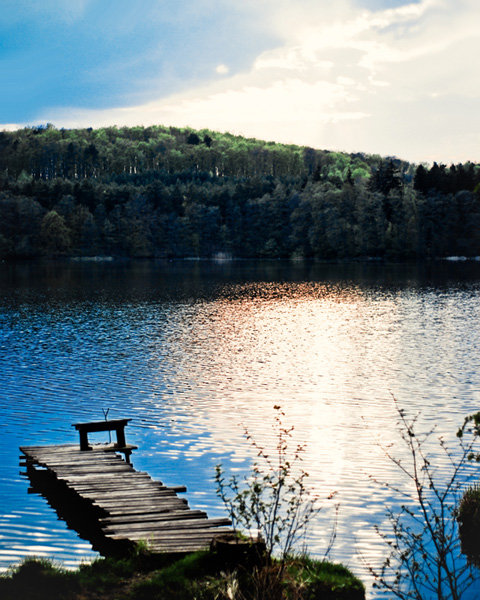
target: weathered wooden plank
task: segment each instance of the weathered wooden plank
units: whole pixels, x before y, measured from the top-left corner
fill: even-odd
[[[115,466],[120,465],[134,468],[131,464],[127,463],[121,458],[115,457],[114,459],[113,454],[111,459],[107,459],[103,458],[99,459],[95,455],[91,458],[84,458],[83,456],[65,459],[66,460],[58,459],[53,459],[47,458],[49,466],[85,466],[85,467],[97,465],[101,467]]]
[[[167,489],[163,490],[150,489],[140,489],[134,488],[125,492],[117,492],[113,490],[111,492],[104,492],[100,493],[95,491],[86,491],[82,493],[82,496],[93,499],[97,502],[101,502],[105,499],[105,502],[123,500],[126,502],[130,502],[142,499],[163,498],[172,496],[172,498],[176,496],[175,492]]]
[[[79,451],[79,444],[59,444],[57,445],[43,445],[25,446],[21,446],[20,449],[23,453],[28,452],[32,452],[38,450],[62,451],[73,450]]]
[[[106,456],[110,455],[115,456],[115,452],[121,451],[124,449],[136,449],[136,446],[127,445],[124,447],[120,447],[113,443],[101,443],[99,444],[91,444],[89,450],[81,451],[78,445],[52,446],[20,447],[20,451],[26,455],[31,456],[74,456],[78,455],[86,457],[93,455],[101,455]]]
[[[74,485],[79,491],[91,489],[100,491],[103,489],[111,489],[111,484],[105,476],[105,479],[96,483],[91,484],[85,483],[78,483]],[[145,479],[144,481],[137,481],[135,484],[136,487],[146,487],[158,489],[170,489],[176,491],[175,487],[170,487],[163,484],[162,482],[154,480],[149,480]],[[127,490],[131,488],[131,485],[125,482],[124,483],[116,482],[116,489],[120,491],[123,490]]]
[[[67,464],[55,464],[51,461],[47,460],[38,460],[33,463],[47,468],[53,472],[70,470],[71,471],[75,471],[96,472],[94,471],[103,472],[107,476],[110,472],[115,473],[119,471],[141,473],[130,468],[132,466],[122,461],[113,463],[111,462],[102,462],[96,461]]]
[[[71,482],[79,491],[86,492],[91,491],[100,494],[109,492],[121,494],[129,491],[153,491],[160,494],[166,492],[176,493],[174,489],[167,486],[162,485],[147,479],[139,479],[126,477],[112,479],[105,476],[103,484],[98,481],[91,484],[82,482]]]
[[[182,552],[182,548],[202,547],[208,548],[211,542],[217,534],[208,533],[210,534],[194,538],[192,537],[178,537],[170,539],[164,538],[166,539],[141,538],[141,540],[135,540],[135,542],[142,541],[146,541],[151,549],[155,551],[163,551],[163,549],[167,547],[169,552]],[[219,532],[220,535],[225,532]]]
[[[199,540],[212,540],[215,535],[222,532],[226,533],[231,532],[231,528],[226,527],[213,526],[193,529],[191,528],[164,530],[155,528],[142,530],[138,529],[126,529],[119,531],[113,531],[105,532],[105,536],[115,541],[127,539],[133,542],[137,542],[142,540],[157,541],[166,541],[171,542],[181,540],[186,540],[190,541]]]
[[[227,533],[231,532],[231,528],[227,527],[213,527],[209,528],[194,530],[185,530],[157,531],[153,532],[145,531],[133,531],[117,534],[109,534],[108,537],[114,540],[122,540],[126,539],[137,542],[143,540],[147,540],[147,542],[162,542],[167,541],[171,543],[176,540],[183,540],[191,542],[196,541],[211,541],[216,534]]]
[[[187,531],[204,530],[221,526],[230,526],[232,522],[228,519],[211,519],[198,517],[197,519],[175,519],[160,521],[153,521],[138,523],[114,524],[106,526],[103,529],[106,534],[128,532],[140,532],[143,536],[158,533],[178,531]]]
[[[90,459],[105,460],[124,460],[121,456],[109,451],[106,452],[101,450],[99,446],[92,446],[93,449],[88,451],[81,451],[78,446],[58,447],[60,446],[45,446],[47,447],[25,448],[27,447],[21,448],[21,450],[25,456],[47,456],[51,458],[57,457],[58,459],[67,460],[75,460],[80,457],[86,460]],[[100,446],[104,449],[104,444]],[[108,446],[108,450],[110,450],[110,446]]]
[[[166,487],[159,487],[147,482],[137,484],[133,481],[129,487],[120,488],[114,481],[109,481],[110,486],[101,488],[93,486],[85,486],[79,487],[75,485],[75,490],[84,494],[95,494],[100,498],[103,496],[111,498],[118,496],[122,498],[127,498],[136,494],[157,494],[160,496],[164,494],[175,494],[174,491]]]
[[[51,463],[79,463],[88,464],[97,463],[101,464],[106,463],[116,463],[125,462],[121,457],[113,453],[84,452],[70,453],[53,453],[35,452],[24,456],[25,459],[29,458],[37,460],[47,460]]]
[[[205,542],[201,543],[194,543],[190,544],[184,543],[180,545],[180,544],[165,545],[161,544],[155,545],[150,546],[152,553],[161,554],[187,554],[196,552],[207,551],[209,550],[210,544],[209,542]]]
[[[183,504],[187,504],[186,502],[173,496],[163,498],[134,501],[132,501],[132,506],[136,509],[142,508],[143,509],[147,508],[158,509],[163,506],[171,508],[176,507],[177,508]],[[126,509],[127,507],[126,503],[119,500],[112,502],[100,502],[92,501],[93,504],[106,510],[110,515],[112,511]]]
[[[98,484],[104,483],[107,481],[118,483],[124,483],[127,481],[143,482],[152,481],[150,477],[146,474],[140,473],[135,471],[131,472],[127,471],[109,472],[104,473],[95,471],[91,473],[72,473],[71,476],[72,481],[76,481],[76,483],[80,484],[84,483],[89,484],[92,482]]]
[[[65,475],[72,474],[72,476],[79,475],[90,475],[100,474],[106,477],[112,477],[121,473],[135,472],[128,466],[130,465],[126,464],[110,464],[105,466],[94,464],[90,466],[86,465],[54,465],[48,464],[48,468],[55,472],[58,475]]]
[[[213,527],[226,526],[231,525],[231,521],[227,518],[219,518],[205,519],[201,518],[197,519],[186,519],[182,520],[172,519],[154,523],[154,530],[163,531],[167,531],[191,529],[203,529]],[[137,528],[134,524],[122,526],[118,525],[119,528],[125,528],[140,529],[145,526],[142,522]],[[110,526],[106,526],[105,530],[110,529]]]
[[[178,531],[174,530],[161,532],[162,531],[156,531],[152,533],[143,534],[140,532],[130,532],[128,539],[133,541],[150,540],[153,542],[172,542],[176,540],[184,540],[192,542],[200,540],[211,541],[215,535],[232,532],[230,527],[213,527],[203,529]],[[116,536],[108,536],[109,538],[116,539]],[[122,539],[120,535],[118,539]]]
[[[148,546],[152,553],[157,554],[185,554],[202,551],[208,551],[212,540],[197,541],[189,542],[188,540],[176,541],[171,544],[167,542],[152,542],[148,539]]]
[[[173,499],[170,501],[165,500],[152,507],[144,506],[139,507],[135,506],[126,506],[112,507],[105,509],[109,517],[115,517],[139,515],[156,514],[166,513],[172,511],[189,511],[190,509],[187,502],[182,501],[181,499]]]
[[[185,543],[181,544],[177,543],[172,545],[156,544],[149,545],[149,547],[154,554],[171,554],[180,555],[204,551],[208,551],[210,546],[211,540],[200,543],[195,543],[189,544]]]
[[[178,500],[178,502],[182,502],[182,500],[178,498],[174,492],[163,492],[162,494],[156,493],[141,494],[139,493],[130,495],[126,497],[118,496],[114,496],[110,497],[105,495],[99,496],[95,494],[84,494],[83,497],[96,505],[101,506],[107,510],[111,507],[118,506],[127,506],[132,505],[138,507],[151,504],[156,505],[163,502],[168,502],[172,500]]]
[[[114,524],[133,523],[152,522],[176,519],[179,520],[192,518],[208,518],[206,511],[196,510],[171,510],[157,513],[141,513],[133,515],[122,515],[105,517],[98,520],[103,526],[109,526]]]
[[[87,451],[81,451],[78,445],[54,446],[22,447],[19,449],[25,454],[31,456],[71,456],[82,455],[86,457],[95,455],[108,456],[111,447],[113,451],[112,445],[102,444],[97,445],[92,445],[92,449]],[[109,450],[105,450],[106,446]]]
[[[182,552],[184,548],[191,547],[203,548],[208,549],[216,534],[210,533],[196,537],[182,536],[175,536],[171,538],[162,538],[156,539],[150,536],[146,537],[134,538],[118,536],[114,537],[109,535],[108,539],[113,542],[123,543],[127,542],[136,544],[140,542],[147,542],[150,548],[155,552],[160,552],[167,551],[163,549],[169,548],[168,552],[171,553]],[[228,531],[218,533],[228,533]]]
[[[129,515],[114,519],[109,519],[106,516],[101,523],[105,530],[119,526],[126,526],[131,525],[134,527],[145,527],[152,523],[159,525],[170,522],[178,522],[192,520],[201,520],[208,521],[208,515],[203,511],[187,510],[189,511],[170,511],[156,514],[138,515],[133,517]]]
[[[183,493],[185,490],[184,486],[180,486],[180,492],[177,486],[166,486],[158,481],[140,481],[133,484],[130,482],[126,481],[122,483],[101,480],[103,482],[91,483],[93,484],[72,482],[68,485],[79,493],[82,494],[91,492],[108,493],[112,493],[120,495],[125,492],[132,492],[135,490],[152,490],[167,491],[176,493]]]
[[[58,479],[70,478],[73,481],[77,480],[81,482],[83,478],[86,482],[88,479],[100,481],[109,481],[113,482],[133,476],[132,480],[136,479],[137,480],[141,479],[148,480],[148,477],[143,476],[143,477],[137,475],[133,472],[123,469],[109,467],[107,470],[99,469],[94,468],[90,471],[84,469],[80,470],[74,469],[51,469]]]
[[[165,501],[169,501],[173,498],[177,499],[181,503],[185,503],[187,499],[178,497],[174,492],[168,491],[160,491],[154,496],[148,495],[143,498],[140,494],[140,490],[138,496],[138,497],[123,498],[125,505],[128,505],[134,503],[138,506],[142,503],[153,503],[155,498],[157,498],[159,502]],[[122,496],[116,497],[112,496],[111,498],[107,497],[103,499],[99,497],[99,502],[103,501],[105,505],[112,504],[117,504],[122,500]]]
[[[172,495],[161,498],[155,498],[145,499],[137,501],[133,500],[129,502],[124,502],[120,499],[114,500],[113,502],[91,501],[92,503],[103,507],[110,515],[116,511],[131,511],[130,512],[140,511],[144,512],[148,510],[154,510],[159,511],[164,508],[168,509],[174,507],[181,509],[182,506],[188,506],[188,502],[185,500]]]
[[[160,485],[156,482],[145,480],[141,480],[134,483],[128,483],[128,481],[120,482],[117,481],[113,482],[105,478],[105,481],[93,483],[72,482],[71,485],[79,493],[85,493],[91,491],[100,493],[114,491],[120,493],[134,489],[163,490],[172,490],[166,486]]]
[[[137,481],[136,485],[154,485],[160,487],[167,487],[170,489],[174,489],[174,486],[169,486],[165,485],[162,481],[158,481],[158,479],[153,479],[149,476],[145,477],[144,475],[143,477],[144,481]],[[105,476],[103,482],[103,486],[107,485],[107,481],[108,473],[105,473]],[[96,485],[101,487],[102,483],[100,480]],[[139,473],[135,470],[135,474]],[[81,483],[78,485],[82,485]]]
[[[105,468],[114,467],[118,465],[129,465],[124,460],[120,459],[108,460],[103,459],[98,460],[95,456],[91,458],[78,457],[70,458],[63,460],[58,457],[53,457],[41,455],[31,455],[25,460],[47,466],[49,468],[81,466],[86,467],[94,467],[96,466]]]
[[[105,481],[107,474],[103,475],[100,473],[96,473],[88,474],[81,475],[73,474],[70,476],[67,474],[59,476],[58,479],[61,480],[67,479],[70,481],[79,483],[83,482],[87,483],[92,482],[100,482]],[[114,475],[112,474],[108,475],[109,479],[116,482],[117,481],[122,482],[138,480],[148,480],[148,476],[143,476],[137,473],[119,473]]]

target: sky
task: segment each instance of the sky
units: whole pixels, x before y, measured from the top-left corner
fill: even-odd
[[[480,162],[480,1],[472,0],[0,0],[0,130],[52,123],[59,128],[149,125],[154,124],[209,129],[268,140],[330,150],[394,156],[413,162],[438,163]]]

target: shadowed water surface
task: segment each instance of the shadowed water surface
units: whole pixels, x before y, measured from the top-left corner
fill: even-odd
[[[303,466],[310,474],[310,483],[322,498],[336,491],[315,522],[308,542],[311,552],[323,556],[333,519],[333,502],[340,502],[337,540],[332,557],[347,564],[368,583],[361,560],[378,564],[386,552],[372,525],[385,526],[385,509],[398,501],[370,481],[369,476],[405,485],[376,442],[395,441],[397,419],[392,394],[412,416],[420,412],[419,429],[434,427],[454,443],[454,434],[466,415],[480,408],[480,348],[478,330],[480,311],[480,263],[422,265],[326,265],[279,262],[185,262],[104,262],[0,264],[0,444],[2,504],[0,508],[0,565],[4,568],[28,555],[52,557],[71,567],[96,555],[87,543],[66,528],[41,497],[27,493],[28,481],[19,474],[18,446],[32,444],[71,443],[78,441],[71,423],[103,419],[103,410],[109,409],[109,418],[132,418],[126,440],[139,446],[133,457],[134,466],[169,484],[187,484],[190,506],[206,509],[211,517],[224,515],[213,483],[214,466],[221,461],[228,472],[247,473],[255,454],[243,437],[244,426],[266,447],[275,443],[271,426],[275,403],[286,412],[286,425],[295,425],[295,440],[307,444]],[[449,470],[445,457],[438,457],[439,473]]]

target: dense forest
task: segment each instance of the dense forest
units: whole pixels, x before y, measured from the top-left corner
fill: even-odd
[[[48,125],[0,133],[0,258],[31,258],[41,256],[92,256],[177,258],[194,257],[356,259],[372,258],[401,260],[480,255],[480,164],[417,166],[398,159],[371,155],[342,153],[263,141],[206,130],[199,131],[160,126],[144,127],[60,130]]]

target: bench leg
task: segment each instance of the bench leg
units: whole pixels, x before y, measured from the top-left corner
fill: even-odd
[[[117,443],[119,447],[125,447],[126,445],[125,435],[124,431],[124,427],[123,426],[116,429],[116,431]]]
[[[88,433],[85,431],[80,431],[80,450],[84,451],[86,450],[90,450],[90,447],[88,441]]]

